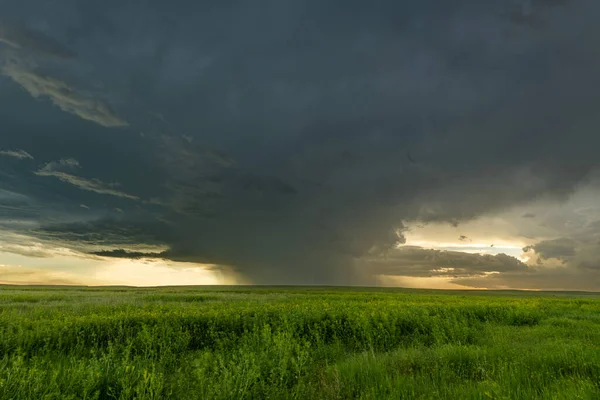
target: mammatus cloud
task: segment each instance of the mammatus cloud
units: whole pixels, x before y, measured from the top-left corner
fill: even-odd
[[[34,157],[26,151],[18,149],[19,150],[0,150],[0,154],[1,156],[5,156],[12,157],[20,159],[34,159]]]
[[[23,63],[15,62],[11,62],[3,67],[3,74],[9,77],[20,85],[36,99],[43,98],[47,98],[64,111],[74,114],[83,119],[94,122],[106,127],[121,127],[128,126],[127,122],[117,115],[105,101],[90,96],[61,80],[45,75],[34,68],[25,67]]]
[[[117,189],[119,185],[115,183],[106,183],[94,178],[90,179],[81,177],[73,174],[79,167],[78,161],[73,159],[62,159],[62,160],[50,162],[34,173],[39,176],[50,177],[55,177],[66,183],[70,184],[77,187],[82,190],[134,200],[139,200],[139,197],[127,193]]]

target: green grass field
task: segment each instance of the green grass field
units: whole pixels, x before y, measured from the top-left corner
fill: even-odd
[[[179,288],[77,288],[0,286],[0,399],[405,399],[600,399],[600,296],[583,293],[485,292],[443,292],[435,291],[338,288],[185,287]]]

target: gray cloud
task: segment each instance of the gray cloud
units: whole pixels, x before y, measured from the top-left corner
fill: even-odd
[[[504,254],[491,255],[485,254],[473,254],[456,251],[446,251],[427,249],[414,246],[405,246],[391,252],[385,259],[374,260],[369,264],[375,274],[390,275],[410,277],[432,277],[437,276],[459,278],[475,276],[493,273],[526,273],[530,268],[522,262],[515,258]]]
[[[15,48],[31,51],[64,59],[71,59],[76,57],[76,53],[72,51],[55,39],[42,32],[30,28],[20,23],[14,23],[0,22],[0,42],[3,42]]]
[[[560,268],[556,269],[533,269],[526,273],[513,273],[495,274],[484,276],[474,276],[454,279],[450,282],[476,288],[503,289],[533,289],[556,290],[578,290],[597,291],[600,286],[600,278],[598,274],[582,273],[582,271],[565,268]]]
[[[595,284],[600,266],[600,216],[596,206],[598,194],[598,186],[593,184],[590,188],[581,189],[565,206],[555,210],[547,210],[543,218],[544,229],[547,237],[524,249],[536,260],[538,265],[544,266],[547,281],[552,278],[552,270],[563,275],[560,277],[556,276],[557,285],[563,284],[562,279],[566,282],[582,282],[581,286],[589,289],[591,285]]]
[[[153,199],[123,209],[122,218],[107,220],[111,205],[66,198],[68,194],[16,180],[9,182],[57,209],[84,201],[99,213],[96,221],[77,216],[67,225],[48,220],[32,234],[89,252],[103,252],[103,256],[136,257],[147,252],[174,259],[232,265],[256,283],[369,283],[374,269],[409,276],[437,276],[450,267],[458,277],[493,272],[501,276],[536,275],[513,258],[439,253],[418,249],[400,251],[395,264],[377,260],[403,241],[404,223],[444,222],[455,226],[481,215],[489,215],[542,198],[565,201],[599,165],[597,155],[599,118],[597,111],[600,57],[596,47],[598,3],[591,0],[575,0],[561,4],[537,1],[527,10],[505,2],[485,3],[463,0],[442,5],[436,1],[383,2],[376,7],[360,1],[315,1],[269,2],[259,9],[241,2],[210,6],[200,2],[177,7],[152,1],[142,10],[114,1],[87,7],[62,1],[65,18],[61,14],[29,16],[54,27],[53,37],[64,38],[78,55],[76,62],[53,64],[35,59],[35,68],[8,65],[9,76],[35,97],[49,97],[59,108],[106,127],[123,126],[128,135],[115,136],[103,131],[89,132],[79,124],[68,134],[62,132],[63,117],[31,104],[56,130],[46,134],[58,139],[102,181],[77,176],[75,166],[57,165],[37,171],[90,191],[119,197]],[[38,159],[55,160],[66,152],[47,143],[48,149],[31,149]],[[103,182],[113,176],[138,196],[129,195]],[[20,114],[17,126],[24,131],[38,130]],[[158,244],[168,250],[140,250],[135,244]],[[16,129],[11,147],[20,147]],[[140,225],[142,216],[158,223]],[[31,7],[40,0],[25,0]]]
[[[79,161],[72,159],[63,159],[47,163],[44,167],[35,172],[36,175],[46,177],[55,177],[66,183],[68,183],[81,189],[87,191],[108,195],[120,197],[132,200],[139,200],[139,197],[126,193],[120,190],[116,189],[119,185],[115,183],[105,183],[96,178],[90,179],[85,178],[72,174],[73,170],[79,167]]]
[[[541,261],[553,258],[561,261],[566,262],[575,256],[577,243],[573,240],[568,238],[560,238],[558,239],[542,241],[532,246],[528,246],[522,250],[526,251],[533,250],[539,255]]]
[[[19,149],[16,150],[0,150],[0,154],[1,156],[5,156],[12,157],[20,159],[32,159],[33,161],[34,157],[26,151]]]
[[[88,254],[102,257],[119,258],[133,259],[154,258],[167,258],[165,253],[149,252],[143,252],[129,251],[121,249],[116,249],[112,250],[104,250],[92,252]]]
[[[46,223],[27,232],[31,235],[41,239],[48,243],[56,243],[64,247],[71,247],[83,253],[106,252],[107,257],[112,250],[118,250],[117,255],[121,252],[136,253],[161,253],[170,241],[172,228],[161,221],[154,221],[146,215],[135,221],[111,218],[105,218],[88,222]]]
[[[25,66],[22,62],[11,62],[4,66],[2,73],[10,78],[20,85],[35,98],[48,98],[57,106],[64,111],[74,114],[86,120],[92,121],[106,127],[123,127],[129,124],[116,114],[105,101],[88,96],[74,87],[59,79],[47,76],[36,70]]]

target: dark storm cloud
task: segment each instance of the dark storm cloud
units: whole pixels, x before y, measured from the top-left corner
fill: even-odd
[[[597,45],[599,3],[589,0],[556,2],[386,1],[374,5],[357,1],[268,1],[259,7],[237,1],[215,4],[148,2],[143,8],[115,0],[90,5],[70,0],[53,1],[52,8],[39,0],[26,0],[3,4],[7,20],[19,20],[27,32],[41,32],[56,45],[21,45],[13,39],[4,51],[4,74],[14,82],[0,82],[3,87],[1,117],[11,129],[5,148],[26,148],[44,163],[72,156],[85,166],[85,178],[76,167],[45,171],[41,164],[36,176],[15,166],[11,173],[18,178],[2,180],[15,192],[27,194],[52,210],[80,209],[80,203],[99,213],[94,219],[61,223],[42,215],[43,227],[27,233],[104,256],[137,257],[149,251],[173,259],[231,265],[255,282],[316,283],[369,283],[376,257],[392,253],[395,245],[404,241],[405,221],[442,222],[458,226],[464,221],[543,197],[566,199],[599,163],[597,155],[600,52]],[[525,273],[512,258],[465,255],[461,273]],[[57,108],[31,101],[15,90],[16,83],[28,92],[24,95],[49,99]],[[404,274],[431,272],[421,261],[411,261]],[[58,47],[77,53],[77,58],[45,57]],[[134,249],[136,243],[166,246],[165,252]],[[62,191],[65,182],[87,194]],[[432,253],[417,250],[411,257],[432,257]],[[120,218],[108,218],[117,207],[124,210]],[[125,189],[105,183],[119,181]]]
[[[148,258],[166,258],[166,256],[162,253],[142,252],[128,251],[121,249],[114,250],[106,250],[91,252],[88,254],[97,256],[115,258],[137,259]]]
[[[14,191],[4,189],[0,189],[0,230],[19,230],[23,227],[27,228],[34,224],[40,213],[40,207],[34,199],[30,197]]]
[[[504,254],[491,255],[485,254],[472,254],[455,251],[445,251],[428,249],[412,246],[405,246],[392,251],[383,259],[374,260],[371,265],[374,273],[385,275],[417,277],[427,277],[440,276],[453,278],[476,276],[492,273],[521,273],[529,271],[527,265],[515,258]]]
[[[524,251],[534,250],[539,256],[541,261],[553,258],[561,261],[566,262],[576,255],[576,250],[577,242],[568,238],[558,238],[560,239],[546,240],[525,248]]]
[[[91,249],[98,252],[115,250],[134,251],[145,248],[156,248],[171,241],[170,227],[159,221],[154,222],[145,218],[136,220],[126,220],[114,218],[104,218],[86,222],[58,223],[44,224],[29,232],[39,238],[49,242],[59,243],[64,246],[71,246],[82,252]]]

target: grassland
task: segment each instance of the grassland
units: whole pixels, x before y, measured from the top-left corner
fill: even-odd
[[[449,292],[372,289],[224,287],[139,289],[129,288],[93,288],[20,287],[0,286],[0,399],[425,399],[600,399],[600,296],[582,293]]]

